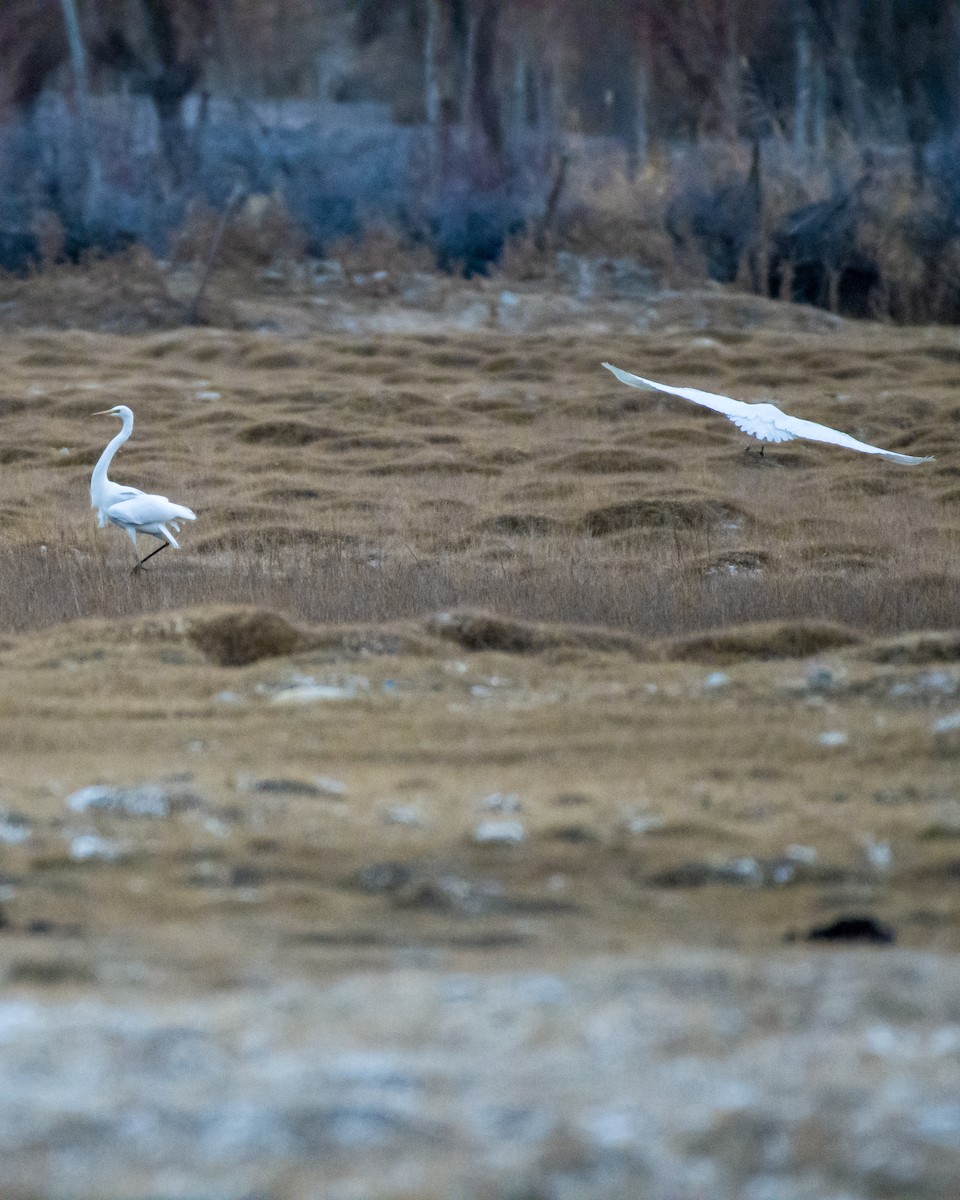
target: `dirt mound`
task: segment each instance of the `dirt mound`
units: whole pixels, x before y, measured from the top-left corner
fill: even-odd
[[[878,664],[923,666],[930,664],[960,661],[960,631],[916,632],[871,642],[862,648],[861,657]]]
[[[562,528],[560,522],[540,514],[530,513],[504,513],[480,523],[479,527],[482,531],[513,536],[544,536]]]
[[[637,499],[623,503],[605,506],[589,511],[584,520],[585,531],[595,536],[602,536],[636,528],[660,529],[667,528],[699,529],[716,525],[739,525],[747,514],[733,505],[711,500],[662,498],[658,499]]]
[[[658,456],[646,454],[623,448],[612,447],[607,449],[595,449],[581,450],[555,460],[547,465],[550,471],[572,472],[588,474],[608,474],[654,472],[663,472],[669,470],[674,465],[670,459]]]
[[[208,659],[221,666],[244,666],[267,658],[288,655],[306,647],[308,643],[302,632],[284,618],[272,612],[242,609],[222,611],[203,618],[188,619],[188,637]]]
[[[468,652],[489,650],[523,654],[555,649],[585,649],[597,652],[626,652],[637,658],[645,658],[648,652],[647,644],[635,635],[604,628],[530,622],[507,618],[480,610],[463,610],[436,614],[427,619],[426,627],[429,632],[455,642]]]
[[[680,637],[663,643],[665,658],[684,661],[725,662],[750,659],[765,660],[784,658],[802,658],[829,650],[837,649],[858,643],[861,639],[857,633],[846,627],[828,622],[812,621],[784,621],[752,624]]]
[[[327,431],[319,429],[305,422],[294,420],[276,420],[256,423],[248,426],[237,433],[237,440],[244,443],[254,445],[264,444],[285,447],[295,447],[308,445],[328,435]]]

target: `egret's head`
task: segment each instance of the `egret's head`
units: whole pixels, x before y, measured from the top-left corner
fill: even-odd
[[[123,420],[133,417],[132,410],[128,407],[124,405],[117,405],[108,410],[101,410],[91,415],[109,415],[117,417]]]

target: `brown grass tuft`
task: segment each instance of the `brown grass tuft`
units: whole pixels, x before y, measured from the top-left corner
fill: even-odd
[[[189,639],[208,659],[220,666],[243,666],[268,658],[288,655],[304,648],[307,643],[302,633],[282,617],[272,612],[242,609],[225,611],[193,620],[189,624]]]
[[[308,445],[319,440],[323,435],[323,431],[303,421],[291,420],[276,420],[260,422],[247,426],[236,433],[237,440],[245,444],[256,445],[260,444],[283,447],[295,447]]]
[[[664,498],[655,500],[639,499],[594,509],[586,514],[584,525],[586,531],[597,537],[637,528],[646,529],[674,528],[689,529],[700,529],[711,525],[724,523],[729,524],[741,522],[745,515],[743,511],[727,503],[709,500],[690,500]]]
[[[919,666],[960,661],[960,631],[911,633],[872,642],[863,647],[860,656],[874,663]]]
[[[664,647],[666,657],[680,661],[729,662],[746,659],[765,660],[784,658],[800,658],[856,644],[863,639],[854,630],[836,624],[816,621],[784,621],[760,623],[723,630],[710,631],[673,640]]]
[[[504,513],[481,522],[479,528],[484,531],[512,536],[541,536],[558,531],[561,527],[560,522],[539,514],[529,513]]]
[[[669,459],[620,448],[581,450],[550,463],[550,469],[559,472],[571,471],[580,473],[611,474],[646,472],[660,473],[669,470],[673,465]]]
[[[647,657],[649,647],[641,638],[615,630],[558,624],[536,623],[506,618],[489,612],[473,610],[440,613],[426,620],[427,631],[455,642],[467,651],[497,651],[522,654],[561,649],[584,649],[596,652],[626,652],[638,658]]]

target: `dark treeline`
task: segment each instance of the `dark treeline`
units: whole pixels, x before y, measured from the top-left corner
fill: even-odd
[[[526,235],[540,250],[562,246],[570,225],[590,229],[587,180],[615,170],[625,179],[624,250],[643,256],[643,242],[626,235],[630,227],[657,227],[688,272],[846,311],[908,320],[960,318],[960,10],[954,0],[410,0],[2,0],[0,10],[0,264],[12,271],[139,242],[162,256],[198,204],[221,210],[237,192],[280,197],[308,252],[321,256],[330,240],[385,226],[433,249],[439,267],[475,271],[498,259],[507,238]],[[616,252],[609,224],[595,251]]]

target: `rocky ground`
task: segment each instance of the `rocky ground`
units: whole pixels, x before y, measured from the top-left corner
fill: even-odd
[[[272,299],[276,326],[239,328],[125,334],[40,328],[8,334],[2,352],[0,739],[0,1190],[4,1198],[563,1200],[581,1196],[665,1200],[953,1200],[960,1186],[960,641],[957,634],[956,337],[950,330],[888,331],[729,296],[660,297],[650,327],[626,328],[628,300],[499,286],[469,292],[486,313],[466,331],[449,318],[470,290],[430,305],[350,286],[313,307],[358,326],[288,328],[305,299]],[[602,358],[750,399],[773,392],[795,411],[937,461],[914,471],[796,443],[759,463],[726,422],[622,389],[596,366]],[[90,468],[114,426],[88,413],[126,401],[139,422],[112,474],[196,507],[198,522],[139,579],[121,533],[97,530],[85,495]],[[383,325],[392,305],[412,329]]]

